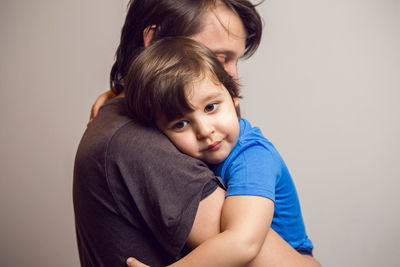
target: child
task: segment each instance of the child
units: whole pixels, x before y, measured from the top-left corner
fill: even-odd
[[[259,252],[270,227],[274,229],[283,239],[301,254],[312,255],[313,246],[306,234],[296,190],[293,182],[284,162],[272,144],[264,137],[259,129],[251,126],[247,120],[241,119],[238,105],[239,91],[237,84],[225,71],[222,65],[206,47],[188,38],[177,37],[163,39],[153,43],[133,62],[126,78],[126,97],[130,111],[136,120],[145,125],[158,127],[182,152],[202,160],[207,163],[217,176],[221,177],[227,191],[221,218],[221,233],[205,242],[172,266],[196,265],[203,266],[234,266],[247,264],[255,258]]]

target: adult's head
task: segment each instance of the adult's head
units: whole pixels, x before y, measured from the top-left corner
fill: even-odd
[[[121,93],[124,89],[124,79],[129,69],[130,64],[150,41],[170,36],[188,36],[204,44],[212,50],[230,75],[237,79],[237,69],[236,65],[239,58],[251,56],[257,48],[261,40],[262,24],[261,19],[254,6],[249,0],[132,0],[129,4],[128,12],[122,30],[120,44],[116,53],[116,60],[111,70],[110,81],[112,90],[117,94]]]

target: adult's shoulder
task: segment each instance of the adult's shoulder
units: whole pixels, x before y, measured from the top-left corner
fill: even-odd
[[[195,159],[180,152],[166,136],[162,132],[155,128],[142,126],[133,119],[129,115],[126,103],[124,99],[116,99],[110,101],[100,110],[98,115],[93,122],[93,128],[90,135],[92,139],[103,139],[99,142],[95,142],[93,146],[100,146],[103,151],[105,157],[106,163],[110,168],[112,164],[119,169],[123,166],[127,168],[127,165],[134,166],[139,169],[148,173],[147,169],[159,170],[160,172],[177,173],[191,177],[208,178],[213,177],[212,173],[202,161]]]
[[[134,143],[151,146],[164,144],[165,145],[170,145],[170,144],[165,135],[155,128],[142,126],[135,121],[129,114],[126,102],[124,98],[117,98],[109,101],[101,108],[98,115],[93,122],[91,131],[91,135],[100,135],[104,136],[108,139],[109,145],[121,145],[126,147]]]
[[[193,179],[212,179],[214,176],[205,163],[180,152],[170,140],[161,132],[157,129],[149,127],[144,127],[132,120],[127,122],[114,132],[107,145],[105,152],[107,162],[113,165],[119,165],[118,169],[124,168],[128,166],[135,166],[136,171],[140,170],[148,174],[150,173],[156,176],[163,174],[169,177],[173,176],[188,180]]]
[[[88,126],[85,131],[82,137],[78,150],[78,154],[90,155],[99,154],[105,154],[103,153],[112,137],[119,129],[125,125],[131,122],[132,120],[127,114],[126,109],[126,105],[124,100],[120,98],[116,99],[112,99],[106,102],[100,109],[97,116],[94,119]]]

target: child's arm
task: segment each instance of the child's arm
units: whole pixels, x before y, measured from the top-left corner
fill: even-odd
[[[204,242],[186,256],[179,261],[169,266],[177,267],[180,266],[244,266],[256,257],[260,250],[264,242],[266,236],[273,216],[274,204],[271,200],[263,197],[253,196],[230,196],[225,199],[221,217],[221,228],[222,232]]]
[[[311,256],[300,254],[272,229],[270,228],[259,252],[255,258],[255,259],[245,266],[252,267],[319,267],[321,266],[317,260]],[[194,248],[206,240],[212,237],[220,232],[219,225],[219,215],[222,208],[220,204],[224,201],[225,195],[225,191],[219,188],[213,193],[213,194],[201,201],[192,230],[189,237],[187,245]],[[130,267],[143,267],[148,266],[136,261],[135,264],[129,264]],[[263,225],[267,228],[267,222]],[[230,200],[229,197],[225,200]],[[223,208],[226,208],[225,203]]]
[[[246,266],[257,267],[266,267],[264,266],[273,267],[320,267],[320,265],[315,259],[310,256],[300,254],[295,250],[272,229],[269,229],[267,236],[257,257]],[[206,240],[216,235],[220,232],[220,224],[219,220],[223,203],[225,196],[225,191],[219,188],[216,191],[206,198],[201,201],[199,207],[194,224],[187,243],[190,247],[194,248],[198,246]],[[128,267],[148,267],[148,266],[131,257],[128,263]],[[206,259],[212,255],[208,256],[208,255],[199,261],[198,265],[207,266],[206,264],[203,264],[203,259]],[[267,227],[267,222],[265,222],[265,227]]]
[[[93,105],[92,105],[90,113],[90,118],[89,123],[92,121],[97,114],[101,106],[108,100],[115,97],[116,95],[110,90],[106,91],[108,92],[103,93],[98,97]]]

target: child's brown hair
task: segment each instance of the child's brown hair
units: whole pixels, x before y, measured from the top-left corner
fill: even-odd
[[[205,78],[211,78],[214,82],[223,84],[228,91],[232,98],[239,97],[239,88],[236,82],[225,70],[223,66],[209,49],[202,44],[186,37],[166,37],[155,42],[143,51],[132,63],[126,77],[125,94],[130,111],[133,117],[140,123],[147,126],[156,126],[156,122],[162,115],[167,121],[171,121],[183,117],[185,112],[189,112],[193,110],[190,104],[187,100],[185,91],[190,84],[197,80]],[[240,116],[239,108],[236,115]]]

